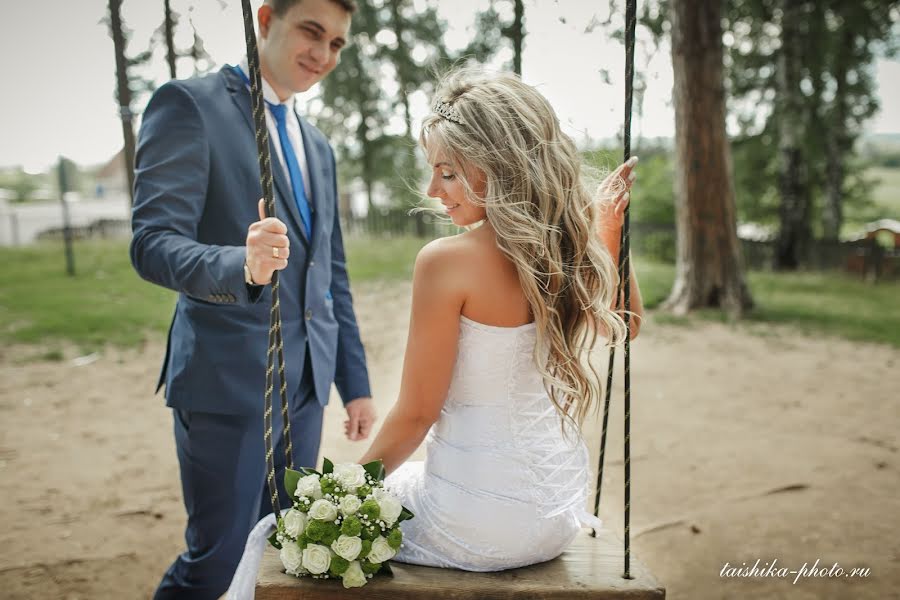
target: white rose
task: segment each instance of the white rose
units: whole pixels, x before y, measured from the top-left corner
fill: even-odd
[[[322,498],[323,494],[322,493],[319,476],[314,474],[301,477],[298,482],[295,494],[298,498],[302,496],[310,497],[316,500]]]
[[[392,526],[401,513],[403,507],[398,499],[382,488],[378,488],[373,492],[380,509],[380,517],[388,526]]]
[[[349,561],[354,561],[358,556],[362,548],[362,542],[359,537],[353,536],[340,535],[338,539],[331,544],[331,549],[339,556]]]
[[[356,513],[361,505],[359,498],[352,494],[348,494],[341,498],[339,505],[340,510],[346,517]]]
[[[366,584],[366,577],[358,561],[353,561],[342,575],[343,585],[346,588],[361,587]]]
[[[390,546],[385,538],[380,536],[374,540],[370,551],[366,558],[373,563],[381,563],[390,560],[395,555],[395,551]]]
[[[282,563],[289,574],[295,575],[299,573],[302,568],[303,553],[295,543],[287,543],[282,546],[279,555]]]
[[[310,507],[308,513],[308,517],[314,519],[325,521],[334,521],[338,515],[337,507],[329,501],[324,499],[314,501]]]
[[[316,544],[308,544],[302,553],[302,566],[312,574],[320,574],[324,573],[329,569],[331,560],[331,552],[329,548],[325,546]]]
[[[346,489],[350,491],[354,491],[359,487],[366,483],[366,474],[365,469],[361,465],[353,463],[342,463],[334,466],[333,474],[336,480]]]
[[[307,518],[305,514],[295,509],[290,509],[285,515],[283,519],[285,533],[294,538],[296,538],[305,530],[307,523]]]

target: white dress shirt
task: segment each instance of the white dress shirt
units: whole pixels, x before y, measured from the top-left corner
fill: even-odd
[[[265,77],[261,77],[264,98],[268,103],[277,104],[283,104],[287,107],[286,118],[286,127],[289,139],[298,161],[301,171],[307,200],[312,210],[313,203],[310,185],[309,172],[301,130],[295,108],[296,99],[294,94],[282,103],[279,98]],[[266,118],[268,134],[273,143],[280,164],[284,172],[286,181],[293,192],[289,171],[284,159],[277,127],[277,122],[267,104],[266,109]],[[241,63],[239,67],[249,80],[249,67],[246,57]]]

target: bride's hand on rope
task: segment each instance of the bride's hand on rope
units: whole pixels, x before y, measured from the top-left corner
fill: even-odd
[[[254,283],[258,285],[264,285],[271,282],[274,271],[287,268],[290,251],[286,225],[275,217],[265,217],[264,199],[259,199],[258,208],[260,220],[251,224],[248,229],[246,244],[246,263]]]
[[[624,220],[625,211],[630,201],[630,191],[637,175],[634,169],[638,161],[638,157],[633,156],[604,179],[599,186],[595,201],[600,214],[599,223],[599,236],[610,253],[615,263],[618,264],[618,258],[621,239],[621,230]],[[610,196],[614,196],[613,201],[609,200]]]

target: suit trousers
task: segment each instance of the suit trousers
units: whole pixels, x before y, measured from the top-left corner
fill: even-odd
[[[181,599],[218,599],[227,589],[242,555],[248,534],[257,521],[272,511],[266,476],[263,416],[227,415],[173,409],[174,429],[187,521],[185,533],[186,550],[176,558],[163,577],[153,597],[158,600]],[[294,466],[315,467],[320,445],[324,407],[317,400],[314,389],[311,365],[307,354],[300,390],[290,401]],[[292,505],[283,485],[285,465],[284,442],[277,378],[273,393],[273,439],[276,443],[274,454],[280,503],[283,509]]]

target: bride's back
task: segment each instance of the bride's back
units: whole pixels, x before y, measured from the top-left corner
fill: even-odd
[[[533,321],[532,313],[522,288],[517,271],[513,263],[497,246],[495,234],[490,225],[487,223],[479,227],[446,240],[452,247],[454,254],[459,255],[458,268],[463,269],[468,283],[465,293],[466,299],[461,309],[462,316],[482,324],[500,327],[516,327]]]

